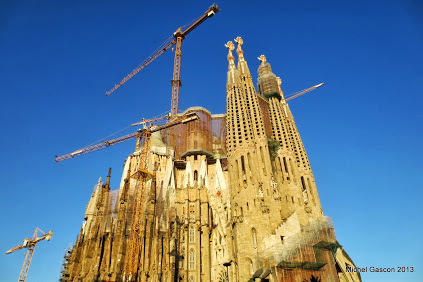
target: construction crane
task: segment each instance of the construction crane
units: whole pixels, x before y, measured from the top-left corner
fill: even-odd
[[[137,277],[140,247],[141,245],[142,232],[141,227],[143,226],[145,218],[144,214],[145,210],[145,200],[148,178],[155,175],[148,171],[149,154],[151,143],[151,134],[156,131],[182,123],[190,122],[199,119],[197,113],[192,113],[184,117],[178,117],[174,120],[162,126],[153,129],[150,127],[142,131],[141,134],[142,143],[139,162],[135,173],[131,174],[131,178],[137,179],[137,187],[135,191],[133,215],[129,237],[129,241],[127,246],[126,259],[124,267],[124,281],[136,281]]]
[[[134,281],[137,277],[137,273],[141,240],[141,228],[144,222],[145,200],[148,177],[153,175],[148,169],[149,154],[151,142],[151,131],[147,130],[142,133],[142,144],[140,158],[138,165],[139,166],[137,170],[131,177],[137,179],[138,184],[135,192],[134,209],[129,238],[126,255],[127,257],[124,267],[124,281]]]
[[[141,227],[144,221],[145,200],[148,177],[153,176],[152,172],[148,172],[149,154],[151,143],[151,133],[158,131],[180,124],[183,124],[200,119],[196,113],[190,113],[183,116],[178,116],[173,120],[161,126],[153,126],[152,121],[155,121],[170,118],[167,116],[150,120],[144,119],[140,122],[131,125],[142,125],[144,128],[138,131],[112,140],[106,141],[96,145],[83,148],[69,154],[56,158],[56,162],[65,160],[91,152],[135,138],[142,140],[141,151],[139,155],[138,167],[131,177],[136,179],[137,183],[135,191],[133,216],[131,224],[131,231],[129,235],[129,241],[127,249],[127,259],[124,268],[125,281],[133,281],[137,276],[137,270],[139,257],[139,253],[141,241]]]
[[[219,9],[218,6],[214,4],[197,20],[193,24],[183,31],[181,27],[176,30],[170,38],[174,37],[173,40],[168,39],[160,46],[158,51],[148,58],[138,67],[134,70],[104,95],[108,96],[121,86],[138,73],[156,59],[167,50],[176,44],[175,53],[174,63],[173,78],[171,81],[172,85],[172,90],[171,107],[170,116],[174,116],[178,113],[179,97],[179,89],[181,85],[180,77],[181,61],[181,45],[186,36],[207,19],[211,17],[220,10]]]
[[[291,95],[289,95],[289,97],[285,99],[285,101],[289,101],[296,98],[309,92],[316,89],[316,88],[320,87],[324,85],[324,83],[321,83],[306,89],[299,92],[297,92]]]
[[[114,145],[119,144],[123,142],[137,138],[141,139],[146,131],[151,133],[165,129],[181,123],[187,123],[198,119],[197,113],[191,113],[186,115],[179,117],[172,121],[168,123],[161,126],[153,126],[152,122],[169,118],[168,116],[147,120],[143,119],[142,121],[132,124],[132,126],[138,125],[142,125],[144,127],[137,131],[114,139],[101,142],[101,143],[92,146],[88,146],[77,150],[71,153],[60,156],[56,156],[55,162],[59,162],[79,156],[92,152]]]
[[[104,141],[98,144],[80,149],[68,154],[60,156],[56,156],[55,162],[58,162],[76,157],[85,154],[95,151],[130,140],[138,137],[139,138],[141,137],[143,130],[138,131],[124,136],[119,137],[115,139]],[[295,93],[287,96],[284,100],[281,100],[281,102],[285,101],[289,101],[316,89],[324,85],[324,83],[320,83],[304,90]],[[144,128],[148,124],[152,125],[152,122],[170,118],[170,116],[163,116],[163,117],[147,120],[143,119],[143,120],[137,123],[131,125],[143,125]],[[164,127],[157,127],[150,132],[158,131],[171,126],[176,125],[172,122]],[[176,119],[175,122],[179,122]]]
[[[24,240],[22,244],[14,247],[7,251],[6,255],[24,248],[28,248],[27,249],[23,266],[20,274],[19,281],[20,282],[24,282],[26,278],[31,262],[35,247],[37,243],[43,240],[45,240],[49,241],[53,235],[53,231],[50,231],[46,234],[43,232],[37,227],[35,230],[33,235],[31,239],[28,238],[24,239]],[[37,238],[37,232],[39,231],[45,235],[42,236]]]

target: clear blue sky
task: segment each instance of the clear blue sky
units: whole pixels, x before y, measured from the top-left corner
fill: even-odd
[[[219,1],[221,11],[190,34],[183,43],[180,107],[203,106],[215,113],[224,113],[227,63],[225,43],[237,36],[243,37],[245,54],[255,81],[259,55],[265,54],[272,66],[274,73],[282,78],[284,93],[289,94],[322,82],[326,86],[290,102],[291,107],[311,162],[324,212],[333,218],[338,238],[358,266],[394,267],[413,266],[416,272],[407,274],[363,274],[364,281],[423,281],[423,233],[421,205],[423,184],[422,177],[423,112],[422,108],[423,48],[423,8],[419,1]],[[213,2],[199,1],[1,1],[0,6],[0,115],[1,119],[0,160],[1,190],[0,281],[13,281],[17,279],[24,259],[24,250],[5,256],[4,251],[20,242],[38,226],[45,231],[54,230],[52,241],[37,244],[27,282],[57,281],[64,251],[70,243],[74,243],[82,222],[86,204],[99,177],[105,177],[109,166],[113,168],[111,186],[117,189],[125,156],[134,149],[134,141],[60,163],[54,163],[54,156],[72,152],[141,119],[152,117],[169,110],[170,106],[173,53],[169,50],[147,68],[109,97],[103,95],[142,61],[180,26],[200,16]]]

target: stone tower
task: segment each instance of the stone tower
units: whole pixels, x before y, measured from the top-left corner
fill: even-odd
[[[196,113],[200,119],[187,124],[180,124],[152,135],[148,166],[153,176],[147,181],[139,250],[137,256],[137,273],[130,279],[124,275],[124,266],[128,259],[128,243],[138,184],[134,176],[140,163],[142,149],[137,142],[135,152],[128,156],[118,190],[110,190],[110,170],[105,185],[99,181],[88,204],[84,222],[76,242],[65,261],[61,281],[184,281],[188,282],[211,281],[311,281],[314,275],[324,281],[361,281],[359,274],[346,272],[346,267],[355,266],[337,240],[330,219],[323,215],[311,167],[292,114],[281,90],[281,81],[272,71],[271,66],[262,54],[259,59],[257,91],[242,49],[243,39],[236,37],[238,63],[234,58],[235,45],[230,41],[225,45],[228,49],[228,67],[226,89],[226,114],[213,114],[201,107],[191,107],[180,115]]]

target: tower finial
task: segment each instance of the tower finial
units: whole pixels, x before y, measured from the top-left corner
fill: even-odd
[[[243,49],[242,51],[243,40],[242,38],[238,36],[236,39],[233,40],[237,43],[237,49],[236,51],[238,55],[238,59],[240,60],[244,60]]]
[[[281,94],[282,101],[284,101],[284,94],[281,88],[281,86],[282,82],[280,77],[276,77],[278,88],[280,96]]]
[[[259,58],[257,59],[261,61],[261,65],[265,65],[266,61],[266,57],[263,55],[259,56],[261,57],[257,57]]]
[[[278,84],[279,92],[283,91],[281,90],[281,86],[282,82],[280,77],[276,77],[277,83]]]
[[[110,167],[109,170],[105,186],[108,187],[109,187],[110,183],[111,172],[112,170]]]
[[[232,52],[235,48],[233,43],[232,41],[228,41],[225,45],[228,49],[228,56],[227,56],[229,64],[229,68],[235,68],[234,57],[232,53]]]

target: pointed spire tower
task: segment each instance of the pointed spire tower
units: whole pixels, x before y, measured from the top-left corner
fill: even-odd
[[[235,40],[238,44],[237,52],[238,56],[238,69],[236,68],[232,52],[235,48],[233,43],[230,40],[225,46],[229,49],[228,60],[229,64],[227,76],[227,111],[226,115],[227,127],[227,142],[228,159],[232,167],[231,173],[235,189],[231,190],[240,191],[242,187],[249,187],[251,183],[257,188],[261,174],[266,175],[272,172],[268,169],[271,167],[269,156],[267,140],[264,128],[261,111],[258,103],[257,96],[250,73],[241,48],[243,40],[239,37]]]
[[[234,40],[238,43],[237,53],[238,57],[238,65],[236,69],[232,52],[234,47],[232,42],[228,42],[229,56],[228,54],[229,67],[227,83],[227,111],[226,115],[227,127],[227,143],[229,170],[229,186],[231,198],[231,212],[232,216],[234,240],[235,247],[232,258],[236,261],[250,261],[252,265],[258,265],[257,253],[263,250],[260,242],[268,235],[275,231],[281,223],[281,211],[282,207],[280,193],[274,189],[273,173],[269,150],[268,140],[263,119],[262,109],[258,99],[267,104],[266,100],[257,94],[242,48],[243,40],[239,37]],[[246,272],[239,276],[240,282],[250,279],[251,273]],[[263,224],[263,215],[269,221]],[[252,235],[255,243],[251,244]]]
[[[227,125],[227,147],[229,155],[233,154],[237,148],[241,147],[247,143],[252,141],[253,137],[253,133],[250,121],[250,115],[245,97],[244,97],[238,71],[234,61],[235,59],[232,53],[235,47],[232,41],[230,41],[225,45],[228,49],[228,64],[227,81],[227,119],[226,117]]]
[[[241,84],[246,100],[246,105],[250,112],[252,127],[255,136],[262,139],[266,139],[265,130],[263,122],[262,114],[260,109],[256,91],[254,85],[251,74],[248,67],[247,62],[244,57],[244,52],[242,49],[243,41],[241,37],[238,37],[234,40],[237,44],[237,48],[236,52],[238,56],[238,70],[240,78]]]
[[[281,88],[281,79],[272,72],[271,66],[267,61],[265,56],[261,55],[258,59],[262,62],[258,69],[258,86],[259,94],[267,99],[269,104],[269,112],[272,129],[272,135],[275,140],[279,141],[281,147],[275,160],[276,176],[279,182],[287,184],[292,187],[288,190],[287,196],[292,198],[291,194],[302,195],[300,202],[304,203],[304,208],[295,207],[296,210],[302,210],[298,213],[304,214],[304,210],[309,215],[320,217],[322,215],[322,211],[314,179],[305,149],[301,139],[292,114],[286,101],[285,102],[284,94]],[[305,220],[308,216],[303,217]]]

